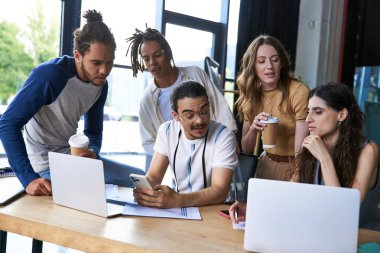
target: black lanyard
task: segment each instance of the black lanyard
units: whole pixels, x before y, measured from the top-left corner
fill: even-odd
[[[205,151],[207,142],[208,130],[205,136],[202,157],[203,176],[204,184],[204,188],[207,188],[207,182],[205,164]],[[178,182],[176,176],[176,168],[175,168],[177,152],[181,135],[182,134],[182,130],[181,128],[178,135],[178,139],[174,154],[173,163],[173,167],[174,175],[176,183],[177,192],[179,193],[178,186]]]

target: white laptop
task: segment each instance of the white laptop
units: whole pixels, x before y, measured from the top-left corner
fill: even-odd
[[[52,186],[53,202],[60,205],[72,208],[86,212],[104,217],[109,217],[121,214],[124,208],[123,206],[107,203],[105,185],[103,164],[101,160],[75,156],[52,152],[48,152]]]
[[[244,244],[245,250],[257,252],[306,253],[331,253],[335,252],[353,253],[357,252],[358,227],[360,203],[360,194],[358,190],[337,187],[333,187],[251,178],[249,182]]]

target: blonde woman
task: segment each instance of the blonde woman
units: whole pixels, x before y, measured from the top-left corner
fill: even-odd
[[[257,135],[265,130],[266,124],[262,123],[263,120],[267,120],[269,116],[279,117],[278,132],[274,148],[267,149],[260,157],[256,173],[256,177],[260,178],[280,180],[290,180],[290,172],[293,167],[293,163],[296,152],[304,138],[308,133],[307,125],[305,121],[307,109],[307,101],[309,90],[307,86],[296,79],[291,71],[289,57],[282,45],[276,38],[269,36],[261,35],[251,43],[243,57],[239,75],[237,79],[237,85],[240,91],[240,95],[236,103],[239,115],[243,122],[242,143],[242,150],[246,153],[252,153],[255,148]]]

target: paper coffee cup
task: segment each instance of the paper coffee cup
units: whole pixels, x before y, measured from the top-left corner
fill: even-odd
[[[89,139],[86,135],[82,134],[76,134],[72,136],[71,136],[69,140],[69,143],[72,155],[78,156],[83,152],[88,151]]]
[[[266,120],[262,120],[261,123],[263,123],[267,124],[267,125],[262,132],[262,136],[263,148],[266,149],[274,148],[276,146],[277,132],[277,128],[279,120],[277,117],[268,117],[268,119]]]

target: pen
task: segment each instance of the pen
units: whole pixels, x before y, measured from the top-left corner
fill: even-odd
[[[238,224],[238,206],[236,206],[236,208],[234,212],[235,220],[235,224]],[[235,189],[234,193],[235,201],[238,201],[237,196],[237,188],[235,184]]]
[[[235,218],[235,224],[236,224],[240,223],[238,221],[238,208],[237,206],[234,212]]]

